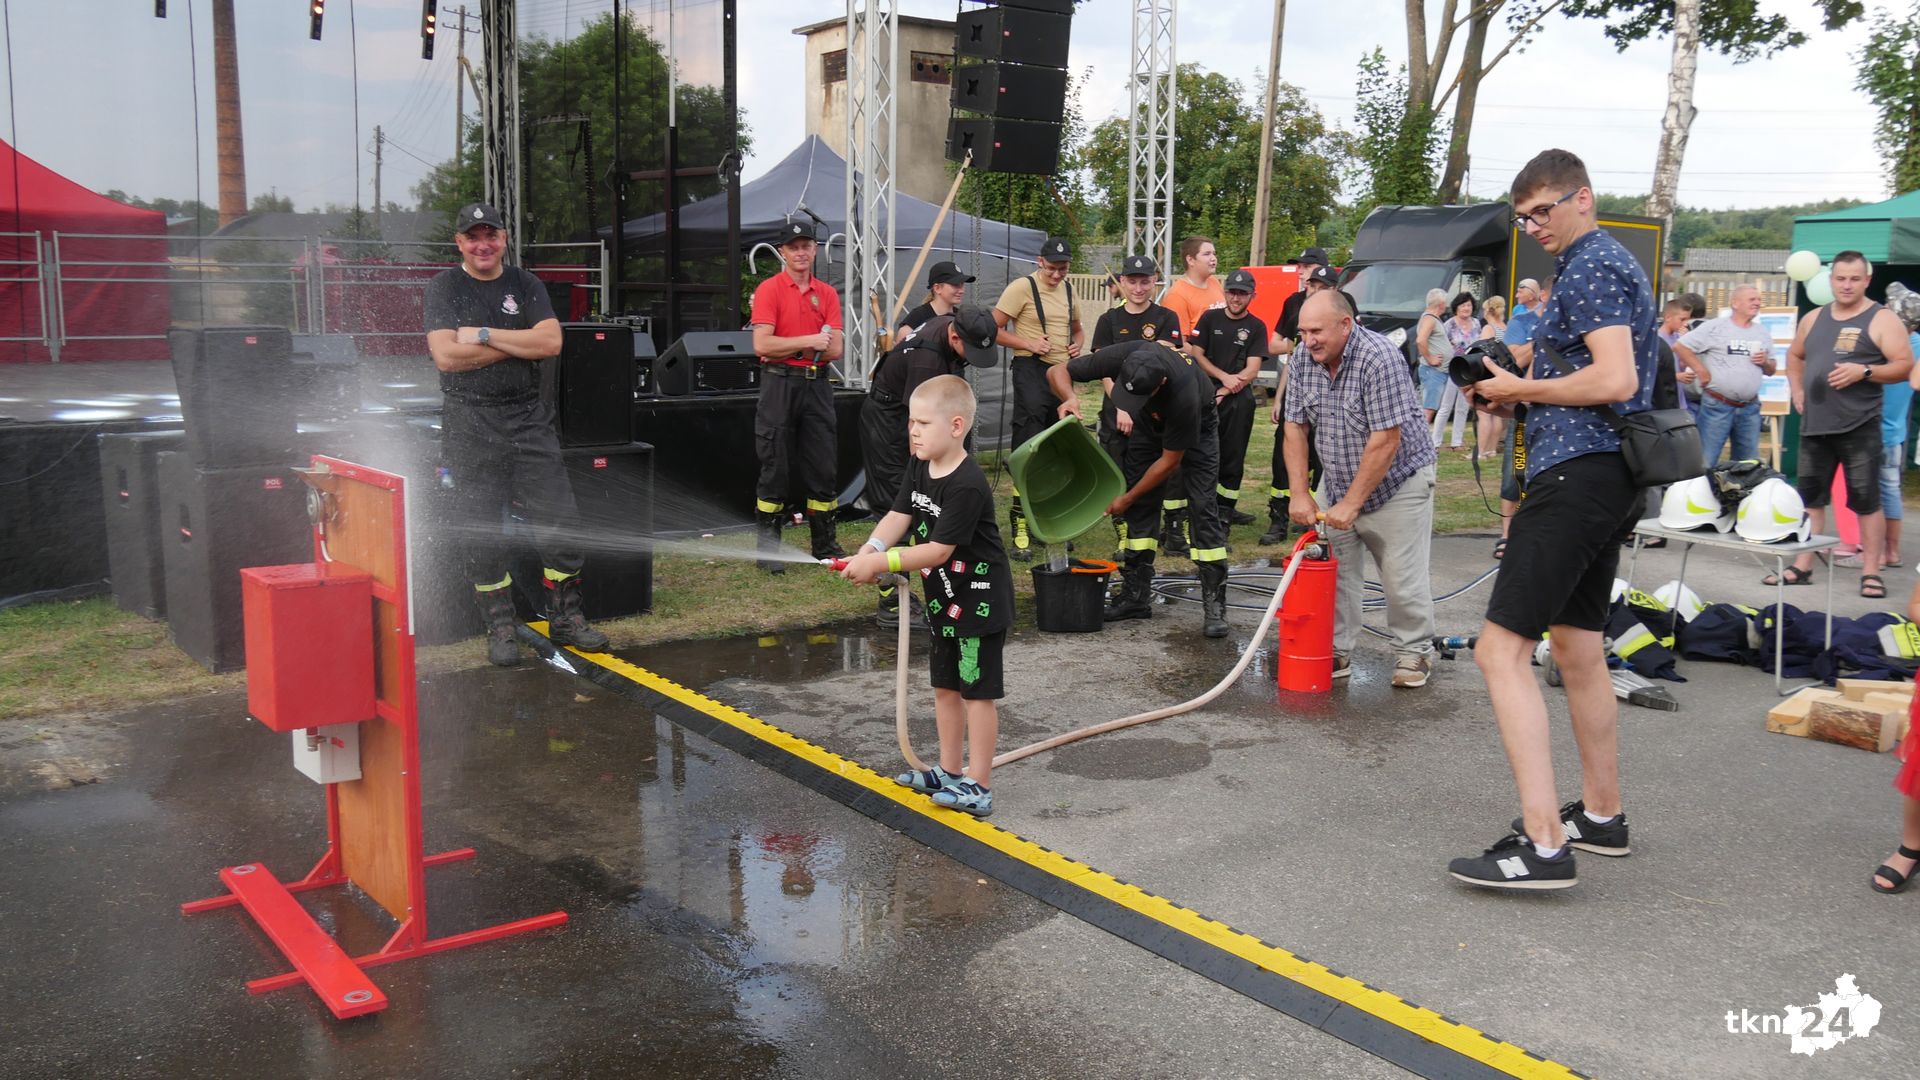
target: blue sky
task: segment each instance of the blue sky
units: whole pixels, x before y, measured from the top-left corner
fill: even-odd
[[[249,189],[291,195],[299,207],[355,200],[371,201],[373,125],[382,124],[390,140],[384,172],[384,197],[407,203],[411,184],[452,149],[455,68],[451,4],[441,0],[445,31],[432,63],[418,59],[419,0],[329,0],[323,41],[309,41],[303,0],[237,0]],[[10,97],[4,130],[21,150],[98,191],[116,187],[143,196],[190,197],[196,184],[211,204],[215,186],[210,33],[206,0],[171,0],[168,19],[153,19],[151,0],[11,2]],[[1851,84],[1864,30],[1823,35],[1775,60],[1736,65],[1709,54],[1700,62],[1699,109],[1680,189],[1682,203],[1714,207],[1765,205],[1841,196],[1875,199],[1888,194],[1871,143],[1871,108]],[[1601,190],[1645,191],[1656,148],[1670,47],[1663,39],[1616,54],[1595,23],[1558,19],[1525,52],[1509,57],[1485,83],[1472,141],[1471,190],[1494,195],[1532,152],[1556,142],[1585,156]],[[749,179],[782,157],[802,130],[801,43],[791,28],[844,14],[844,0],[740,0],[741,101],[759,142]],[[1351,124],[1354,62],[1376,43],[1404,57],[1403,5],[1395,0],[1350,0],[1336,8],[1291,4],[1281,71],[1337,123]],[[1255,0],[1210,4],[1188,0],[1178,25],[1180,57],[1251,83],[1265,64],[1270,6]],[[1072,64],[1112,75],[1089,87],[1084,110],[1094,123],[1126,108],[1129,0],[1091,0],[1074,19]],[[611,5],[605,0],[520,0],[524,28],[554,35]],[[717,0],[676,0],[683,31],[711,17]],[[953,0],[901,0],[901,13],[950,19]],[[192,40],[197,38],[200,121],[196,151]],[[629,6],[662,20],[667,0],[641,0]],[[1765,0],[1764,5],[1799,17],[1812,5]]]

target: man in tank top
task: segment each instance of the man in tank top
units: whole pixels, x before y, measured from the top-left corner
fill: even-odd
[[[1860,595],[1872,598],[1887,596],[1879,573],[1884,555],[1885,521],[1876,479],[1881,463],[1881,385],[1907,379],[1914,359],[1903,322],[1889,310],[1865,297],[1873,267],[1859,251],[1842,251],[1829,265],[1834,301],[1802,317],[1786,359],[1793,408],[1802,415],[1797,484],[1814,533],[1823,532],[1835,469],[1844,469],[1848,506],[1860,519],[1863,545]],[[1804,554],[1786,572],[1789,585],[1810,582],[1813,556]]]

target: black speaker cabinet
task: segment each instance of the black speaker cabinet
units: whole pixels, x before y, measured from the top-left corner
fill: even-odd
[[[951,104],[953,108],[1007,118],[1060,123],[1064,113],[1067,71],[1063,69],[991,62],[956,67],[952,76]]]
[[[758,388],[761,374],[750,331],[689,332],[666,350],[653,364],[659,394],[670,396],[703,393],[733,392]]]
[[[348,334],[318,334],[314,335],[291,335],[292,384],[298,418],[330,420],[344,418],[358,411],[362,403],[358,378],[359,356],[354,339]]]
[[[164,618],[166,604],[163,548],[159,517],[158,457],[161,453],[181,450],[186,438],[182,431],[101,434],[98,441],[110,580],[117,607],[150,618]]]
[[[1064,69],[1067,65],[1071,22],[1071,15],[1013,7],[997,7],[961,11],[955,19],[955,50],[958,55]]]
[[[187,452],[159,455],[159,518],[163,540],[167,618],[172,639],[183,651],[215,673],[245,666],[239,571],[246,567],[304,562],[313,558],[306,506],[307,487],[289,465],[198,469]]]
[[[169,337],[173,366],[187,433],[186,452],[200,468],[217,468],[285,462],[293,452],[297,406],[297,378],[291,362],[291,335],[284,327],[234,326],[171,330]]]
[[[542,368],[543,392],[553,406],[561,446],[623,446],[633,441],[632,416],[637,377],[633,328],[622,324],[579,323],[563,325],[562,354]]]
[[[581,519],[580,544],[586,557],[583,579],[584,612],[590,620],[642,614],[652,609],[653,553],[647,545],[654,531],[653,446],[643,442],[619,447],[573,448],[563,449],[567,474]],[[512,567],[523,616],[545,617],[544,570],[538,552],[532,549],[529,525],[516,514],[510,519],[517,534],[525,541]]]
[[[960,161],[972,152],[972,167],[990,172],[1050,175],[1058,171],[1061,125],[1034,121],[985,118],[956,118],[949,121],[946,155],[950,160]]]
[[[650,332],[637,329],[633,331],[633,360],[635,368],[635,398],[655,396],[658,391],[655,374],[655,366],[659,355]]]

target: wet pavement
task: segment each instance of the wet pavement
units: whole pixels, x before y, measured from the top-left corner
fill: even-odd
[[[1373,1077],[1405,1074],[1382,1061],[1003,886],[581,680],[535,667],[437,676],[422,691],[428,850],[473,845],[480,859],[428,870],[436,935],[564,908],[574,920],[564,929],[372,969],[393,1005],[375,1017],[336,1023],[303,988],[252,998],[239,983],[283,967],[239,911],[179,917],[177,903],[215,892],[217,867],[260,858],[284,879],[300,874],[321,850],[320,790],[289,768],[285,740],[244,719],[237,694],[198,699],[95,721],[0,724],[0,1076],[961,1076]],[[1322,696],[1278,693],[1266,644],[1240,682],[1205,710],[1068,747],[998,771],[994,823],[1279,945],[1589,1074],[1651,1077],[1908,1077],[1920,1027],[1920,964],[1905,928],[1920,898],[1872,894],[1865,877],[1896,839],[1891,757],[1764,733],[1771,681],[1753,670],[1690,663],[1677,714],[1622,707],[1622,748],[1636,854],[1620,861],[1582,855],[1578,890],[1520,897],[1472,891],[1445,878],[1444,861],[1491,843],[1515,808],[1480,678],[1465,653],[1421,691],[1391,690],[1386,650],[1366,642],[1350,684]],[[879,770],[893,769],[893,636],[862,624],[648,649],[634,661]],[[1001,749],[1200,693],[1232,664],[1255,613],[1234,612],[1235,638],[1206,641],[1190,604],[1094,635],[1043,635],[1023,625],[1010,642]],[[1885,1007],[1874,1033],[1805,1059],[1788,1055],[1785,1036],[1728,1033],[1724,1015],[1813,1004],[1845,972]],[[354,952],[377,948],[389,924],[338,890],[304,894],[307,905]],[[1688,580],[1708,600],[1769,601],[1745,560],[1694,559]],[[1458,588],[1485,570],[1486,537],[1436,539],[1436,589]],[[1485,602],[1485,586],[1439,608],[1443,632],[1471,632]],[[1562,699],[1551,693],[1563,795],[1578,794]],[[911,679],[919,752],[934,752],[923,666]],[[1677,555],[1643,554],[1639,583],[1664,581]],[[1880,607],[1840,592],[1843,615]],[[1789,599],[1813,607],[1825,590],[1799,589]]]
[[[393,1004],[377,1016],[339,1023],[303,988],[250,997],[240,983],[285,969],[270,945],[237,909],[182,918],[178,903],[217,892],[219,866],[260,859],[284,880],[304,872],[324,843],[320,789],[289,768],[286,740],[245,719],[239,695],[209,697],[80,724],[13,724],[0,733],[0,941],[0,1077],[506,1076],[655,1077],[1007,1076],[1264,1076],[1275,1054],[1312,1076],[1386,1077],[1400,1071],[1030,899],[619,699],[545,668],[468,671],[429,680],[423,689],[423,769],[428,851],[473,845],[479,860],[427,870],[435,935],[564,908],[573,918],[566,928],[370,969]],[[821,633],[650,650],[647,660],[695,676],[805,683],[885,658],[865,638]],[[377,949],[391,926],[344,889],[303,893],[304,903],[351,953]]]

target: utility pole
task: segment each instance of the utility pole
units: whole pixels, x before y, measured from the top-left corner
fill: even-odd
[[[381,125],[376,125],[374,145],[373,203],[373,222],[376,232],[380,227],[382,200],[381,186],[382,174],[384,137]]]
[[[1268,230],[1273,147],[1285,13],[1285,0],[1275,0],[1268,70],[1268,84],[1264,109],[1251,242],[1250,265],[1265,265]]]
[[[465,47],[468,12],[464,5],[456,10],[459,17],[459,28],[456,36],[457,50],[457,65],[455,73],[456,93],[455,136],[453,155],[454,172],[457,177],[460,170],[463,147],[464,86],[461,80],[467,66]]]

